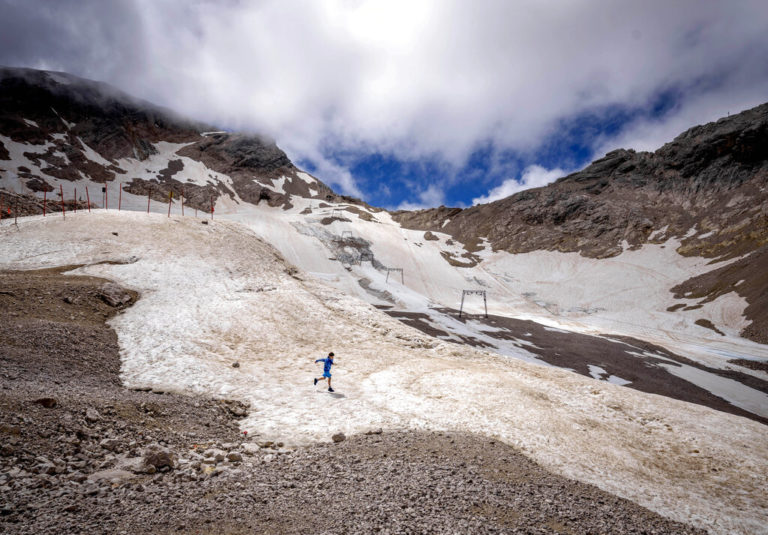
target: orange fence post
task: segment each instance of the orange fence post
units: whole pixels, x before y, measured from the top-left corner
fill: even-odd
[[[77,199],[76,188],[74,188],[74,212],[77,212]]]
[[[213,198],[212,194],[210,198],[211,208],[211,218],[213,221],[214,211],[214,207]]]
[[[89,194],[87,186],[86,187],[87,204],[89,213],[90,213],[90,201]]]
[[[168,217],[170,217],[171,210],[172,198],[173,192],[171,191],[169,191],[169,195],[168,210]]]

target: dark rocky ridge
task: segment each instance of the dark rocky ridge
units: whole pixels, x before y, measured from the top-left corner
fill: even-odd
[[[124,191],[141,195],[149,194],[157,201],[166,202],[171,191],[177,199],[183,192],[191,207],[206,211],[210,210],[211,198],[238,193],[244,201],[256,203],[265,201],[274,206],[286,205],[289,196],[271,190],[274,179],[284,176],[288,178],[285,184],[285,193],[324,200],[337,194],[315,178],[317,189],[313,191],[296,175],[299,171],[274,141],[263,136],[223,133],[200,135],[218,129],[212,126],[187,120],[169,110],[132,97],[106,84],[83,79],[64,73],[0,67],[0,133],[15,141],[37,145],[51,143],[45,154],[24,153],[42,168],[42,176],[23,169],[16,170],[33,192],[51,188],[52,179],[79,181],[83,174],[96,182],[125,182]],[[232,179],[234,191],[213,178],[207,186],[186,183],[182,166],[175,169],[170,166],[153,180],[130,176],[117,164],[120,158],[135,158],[142,161],[157,152],[153,144],[159,142],[190,143],[177,154],[199,160],[215,171],[229,175]],[[81,140],[111,164],[103,165],[87,158]],[[8,149],[0,142],[0,160],[10,160]],[[11,172],[10,166],[0,164],[0,172]],[[39,128],[31,127],[25,120],[36,122]],[[58,156],[56,152],[65,154],[69,162]],[[52,134],[64,134],[56,139]]]
[[[542,249],[578,253],[589,257],[600,258],[620,255],[624,239],[634,248],[651,241],[661,242],[671,237],[682,238],[680,254],[730,258],[752,252],[768,241],[768,103],[687,131],[653,153],[617,149],[586,167],[547,186],[523,191],[502,200],[465,209],[443,207],[415,212],[396,212],[393,217],[407,228],[445,232],[464,242],[470,251],[480,237],[486,237],[494,249],[517,253]],[[683,238],[695,226],[697,234]]]

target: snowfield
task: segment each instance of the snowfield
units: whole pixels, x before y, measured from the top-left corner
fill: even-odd
[[[755,421],[525,361],[533,360],[523,344],[506,346],[501,355],[431,338],[393,319],[371,305],[389,303],[410,310],[430,310],[430,305],[458,306],[461,288],[487,288],[492,313],[535,317],[560,329],[636,332],[722,368],[732,355],[765,358],[766,348],[735,338],[744,304],[733,298],[717,300],[690,317],[664,313],[672,281],[702,270],[700,259],[683,259],[674,253],[674,245],[648,247],[602,262],[551,253],[506,256],[486,251],[484,262],[471,269],[451,267],[439,254],[450,247],[444,240],[424,241],[423,233],[399,229],[385,213],[372,213],[376,221],[364,222],[346,211],[348,222],[319,223],[331,210],[314,207],[312,215],[299,215],[311,202],[295,198],[293,211],[242,205],[222,219],[228,208],[217,206],[216,219],[204,226],[199,218],[132,212],[102,211],[21,219],[17,228],[5,220],[0,227],[0,269],[31,269],[76,264],[74,272],[104,277],[141,292],[140,301],[110,322],[118,334],[125,385],[241,399],[250,402],[253,410],[242,426],[251,433],[297,445],[327,439],[335,432],[356,433],[378,428],[456,430],[479,433],[512,444],[552,471],[593,484],[672,518],[720,533],[768,533],[768,428]],[[337,260],[345,247],[332,242],[345,229],[366,240],[379,263],[404,269],[405,285],[365,264],[353,266]],[[333,350],[338,358],[333,370],[336,395],[311,386],[320,369],[313,361]],[[730,336],[723,338],[691,324],[697,317],[711,317],[718,327],[727,319]],[[631,306],[641,295],[651,300],[644,311]],[[753,393],[749,403],[768,405]],[[362,277],[369,279],[368,290],[357,282]],[[644,280],[626,276],[644,271]],[[482,305],[470,303],[473,313]]]

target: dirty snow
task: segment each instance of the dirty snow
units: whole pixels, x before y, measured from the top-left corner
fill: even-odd
[[[80,144],[83,151],[84,156],[88,159],[103,166],[108,167],[114,163],[108,160],[103,157],[89,146],[78,136],[77,139]]]
[[[197,219],[100,210],[57,217],[24,217],[17,226],[0,225],[0,254],[3,269],[26,269],[78,263],[88,264],[75,272],[110,278],[142,293],[138,303],[111,321],[119,340],[126,385],[195,392],[250,401],[254,409],[243,427],[293,444],[326,439],[337,430],[352,434],[374,428],[454,429],[485,434],[515,445],[546,467],[630,499],[674,519],[690,522],[716,533],[766,533],[764,520],[768,514],[768,434],[763,424],[703,407],[643,393],[563,371],[435,340],[399,323],[360,299],[326,283],[334,278],[341,285],[348,271],[327,257],[306,261],[326,276],[326,282],[302,272],[291,273],[286,259],[256,235],[271,230],[299,241],[283,247],[285,256],[311,256],[318,238],[296,233],[291,223],[252,221],[251,227],[222,219],[203,226]],[[439,285],[426,277],[429,257],[410,260],[374,243],[376,255],[407,267],[405,283],[432,290]],[[318,372],[313,361],[331,350],[339,355],[334,371],[335,397],[313,387],[310,378]],[[497,273],[520,278],[520,266],[496,260]],[[460,287],[469,281],[457,270],[438,276]],[[401,230],[399,247],[412,248],[415,235]],[[134,257],[139,260],[123,264],[98,263]],[[371,238],[374,231],[365,226],[359,232]]]
[[[599,366],[595,365],[588,365],[589,372],[591,377],[598,380],[603,380],[616,385],[622,386],[631,384],[631,382],[615,375],[609,375],[608,372]]]

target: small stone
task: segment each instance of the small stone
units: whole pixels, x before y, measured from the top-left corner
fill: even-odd
[[[177,463],[176,455],[168,450],[155,445],[154,445],[147,448],[143,456],[143,464],[148,467],[153,467],[157,470],[168,469],[174,469]]]
[[[55,398],[45,397],[44,398],[40,398],[33,401],[37,404],[41,405],[45,408],[53,408],[57,406],[57,401]]]
[[[106,481],[112,484],[120,484],[133,478],[133,473],[125,470],[117,469],[109,469],[96,472],[92,474],[88,477],[88,481],[96,483],[102,481]]]
[[[227,460],[231,462],[241,462],[243,459],[241,454],[237,452],[229,452],[226,456]]]
[[[346,436],[342,433],[338,433],[336,434],[335,434],[331,437],[334,443],[339,443],[345,440],[346,440]]]
[[[89,407],[86,411],[85,418],[87,422],[93,423],[101,420],[101,416],[97,410],[91,407]]]
[[[116,284],[112,283],[106,283],[100,289],[100,296],[104,302],[113,307],[118,307],[131,301],[131,296],[122,288]]]
[[[38,465],[38,469],[39,473],[50,475],[54,475],[56,472],[56,466],[51,463],[43,463],[45,464]]]
[[[234,362],[232,365],[233,368],[238,368],[240,367],[240,363],[238,362]]]
[[[100,441],[100,446],[103,448],[113,452],[118,450],[120,446],[120,441],[116,439],[107,438]]]

